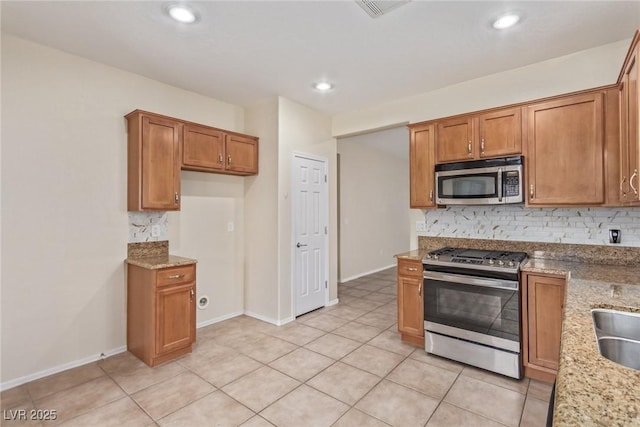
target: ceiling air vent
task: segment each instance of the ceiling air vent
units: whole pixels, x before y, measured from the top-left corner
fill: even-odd
[[[409,2],[410,0],[395,1],[389,0],[372,1],[370,0],[355,0],[355,2],[373,18],[376,18],[383,15],[400,6]]]

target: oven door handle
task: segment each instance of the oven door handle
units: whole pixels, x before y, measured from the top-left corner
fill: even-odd
[[[492,279],[473,276],[459,275],[430,271],[426,271],[422,274],[425,280],[429,280],[429,279],[455,283],[458,283],[476,286],[491,288],[517,291],[519,286],[518,282],[498,279]]]

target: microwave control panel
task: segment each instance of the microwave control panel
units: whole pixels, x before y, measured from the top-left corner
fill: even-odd
[[[504,196],[508,197],[511,196],[518,196],[520,193],[520,183],[519,172],[515,171],[507,171],[509,172],[504,172],[503,177],[503,182]]]

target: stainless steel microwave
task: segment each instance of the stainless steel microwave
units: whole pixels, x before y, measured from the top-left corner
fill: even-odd
[[[523,156],[518,156],[501,158],[442,164],[435,165],[436,195],[436,203],[444,205],[485,205],[519,203],[524,202],[523,189]]]

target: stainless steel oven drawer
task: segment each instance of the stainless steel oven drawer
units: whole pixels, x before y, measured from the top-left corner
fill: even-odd
[[[521,354],[494,348],[458,339],[435,333],[429,331],[425,331],[425,352],[444,357],[484,369],[517,379],[523,378]]]

